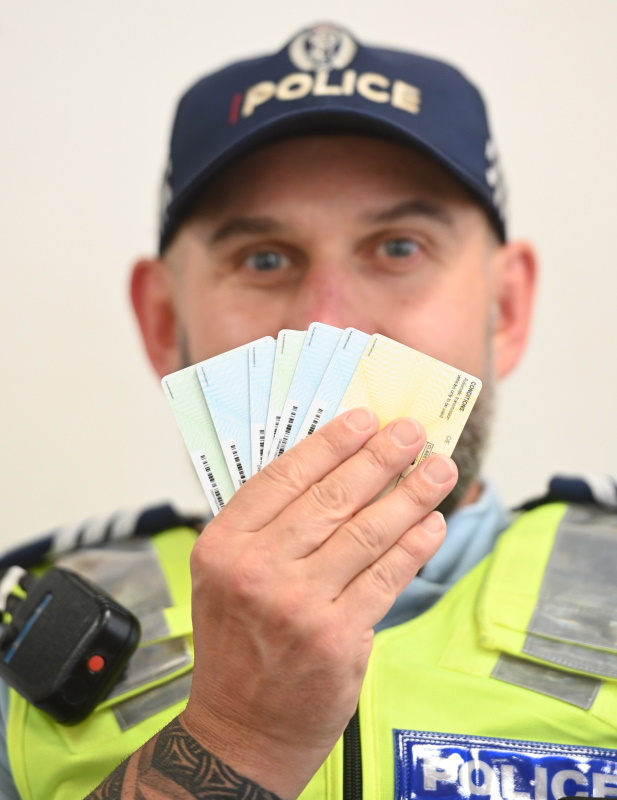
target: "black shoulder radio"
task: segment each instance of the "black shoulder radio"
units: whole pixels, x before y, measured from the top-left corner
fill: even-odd
[[[139,640],[140,628],[136,617],[93,583],[64,568],[53,568],[37,578],[18,567],[10,567],[0,579],[0,676],[32,704],[63,724],[74,724],[85,718],[107,694],[120,676]]]

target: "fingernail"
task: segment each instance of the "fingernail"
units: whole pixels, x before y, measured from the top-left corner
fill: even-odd
[[[402,418],[395,423],[390,430],[390,435],[396,442],[402,446],[410,446],[419,440],[422,435],[422,427],[414,420],[406,418]]]
[[[347,413],[345,420],[349,427],[357,431],[363,432],[367,430],[373,425],[374,415],[370,409],[364,408],[356,408]]]
[[[438,455],[427,461],[424,471],[425,476],[435,484],[443,484],[452,478],[454,471],[452,462],[449,458]]]
[[[445,519],[442,513],[435,510],[425,517],[421,522],[422,527],[430,533],[434,533],[434,534],[442,532],[445,526]]]

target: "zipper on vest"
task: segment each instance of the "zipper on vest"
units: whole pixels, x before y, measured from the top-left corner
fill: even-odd
[[[362,774],[360,728],[358,708],[356,709],[344,733],[343,740],[343,800],[362,800]]]

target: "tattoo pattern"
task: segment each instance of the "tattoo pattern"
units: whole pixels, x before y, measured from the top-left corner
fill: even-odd
[[[254,782],[241,775],[220,759],[202,747],[186,730],[178,720],[174,719],[140,750],[124,762],[84,800],[146,800],[150,798],[175,797],[174,786],[178,792],[178,796],[200,800],[281,800],[278,796],[264,789]]]
[[[200,800],[221,800],[229,798],[235,800],[279,800],[276,796],[239,774],[225,763],[199,745],[187,732],[177,720],[173,720],[164,730],[156,742],[151,765]]]

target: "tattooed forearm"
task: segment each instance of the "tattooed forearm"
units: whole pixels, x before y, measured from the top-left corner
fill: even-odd
[[[236,772],[230,767],[200,746],[187,732],[176,718],[164,729],[165,735],[159,735],[155,744],[151,765],[155,770],[171,779],[179,786],[188,791],[191,797],[207,800],[220,797],[239,798],[246,800],[279,800],[276,796]]]
[[[186,730],[178,720],[174,720],[109,775],[85,800],[190,800],[194,798],[203,800],[281,800],[277,796],[241,775],[200,745]]]

